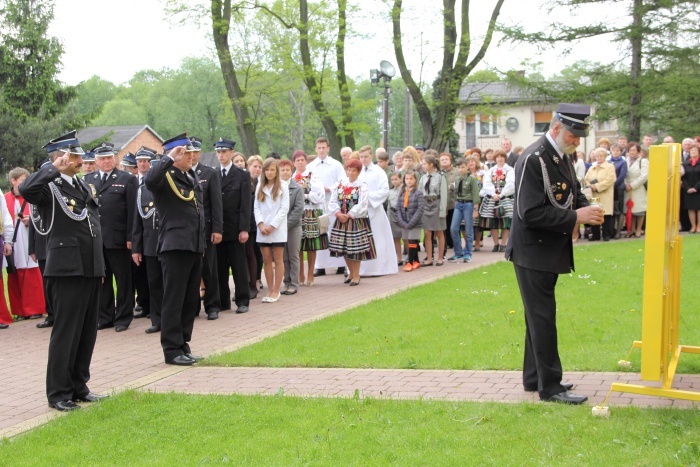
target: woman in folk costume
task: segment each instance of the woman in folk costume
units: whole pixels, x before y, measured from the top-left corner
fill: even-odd
[[[319,217],[323,214],[325,202],[325,192],[323,183],[318,176],[307,170],[308,157],[304,151],[296,150],[292,157],[295,168],[295,172],[292,177],[303,190],[304,198],[304,211],[302,217],[302,236],[300,250],[306,252],[307,257],[308,273],[305,273],[303,260],[301,261],[299,279],[301,285],[314,286],[314,273],[317,251],[328,249],[328,234],[320,232]]]
[[[6,267],[7,263],[4,257],[11,254],[13,249],[12,242],[14,227],[13,219],[7,208],[5,196],[0,196],[0,215],[2,227],[2,234],[0,237],[0,244],[2,244],[3,255],[2,268]],[[5,329],[14,321],[7,306],[4,290],[4,285],[1,273],[0,276],[0,329]]]
[[[8,289],[11,309],[15,315],[28,319],[40,318],[46,311],[46,307],[44,295],[43,281],[38,263],[28,254],[28,225],[30,221],[30,206],[19,193],[18,186],[28,177],[29,173],[26,169],[17,167],[11,170],[9,174],[12,189],[5,194],[5,201],[16,229],[14,247],[14,260],[16,268],[16,272],[8,275]],[[71,200],[66,202],[70,206]]]
[[[505,152],[500,149],[494,152],[495,165],[486,172],[483,181],[483,187],[479,195],[483,198],[480,208],[480,225],[483,230],[490,230],[494,244],[492,252],[505,251],[511,225],[513,213],[513,199],[515,191],[515,173],[513,168],[506,164],[507,156]],[[501,242],[499,246],[498,230],[501,230]],[[495,211],[499,209],[498,216]]]
[[[368,218],[368,192],[367,185],[358,180],[362,165],[359,160],[351,159],[346,164],[347,177],[334,185],[332,189],[328,207],[329,213],[335,221],[329,240],[329,249],[332,257],[344,257],[350,274],[344,282],[356,287],[360,282],[360,262],[377,258],[370,224]]]

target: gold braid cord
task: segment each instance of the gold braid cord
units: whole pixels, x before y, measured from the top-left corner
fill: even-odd
[[[194,201],[194,205],[198,210],[197,200],[196,202],[195,196],[194,189],[191,191],[190,196],[186,197],[181,194],[175,184],[169,172],[166,172],[166,178],[174,194],[180,199],[186,202]]]

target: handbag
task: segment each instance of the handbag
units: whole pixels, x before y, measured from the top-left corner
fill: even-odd
[[[329,224],[329,214],[323,214],[318,217],[319,225],[319,231],[320,235],[326,234],[328,232]]]
[[[11,254],[5,257],[7,262],[6,271],[9,275],[17,272],[17,270],[14,259],[14,245],[16,241],[18,233],[19,226],[21,222],[21,217],[17,219],[12,240],[13,245],[13,249]],[[26,207],[27,201],[24,201],[20,209],[20,216],[23,212],[25,207]]]

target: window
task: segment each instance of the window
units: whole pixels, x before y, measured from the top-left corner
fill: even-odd
[[[534,131],[535,134],[542,134],[548,131],[551,122],[552,116],[552,111],[548,112],[535,112],[534,114],[535,118]]]

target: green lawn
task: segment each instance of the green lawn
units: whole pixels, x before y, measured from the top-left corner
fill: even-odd
[[[227,464],[246,465],[531,465],[693,465],[700,462],[700,427],[695,410],[619,408],[614,410],[609,420],[590,416],[590,408],[543,404],[456,403],[428,401],[400,401],[361,399],[306,399],[293,397],[156,395],[136,392],[128,392],[89,409],[70,414],[12,440],[0,442],[0,463],[4,465],[190,465]]]
[[[522,368],[522,349],[524,338],[523,307],[511,263],[505,262],[467,272],[407,291],[292,330],[229,354],[214,356],[205,365],[387,368],[492,369],[516,370]],[[576,248],[576,273],[561,276],[557,287],[559,342],[561,356],[567,371],[583,370],[616,371],[618,360],[626,357],[633,341],[641,338],[644,242],[635,241],[588,245]],[[684,243],[681,342],[690,345],[700,345],[700,315],[696,309],[696,277],[700,267],[700,236],[685,236]],[[678,371],[684,373],[700,373],[700,356],[683,354]],[[633,371],[638,371],[640,355],[638,349],[632,356]]]

